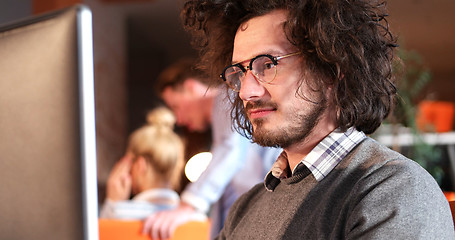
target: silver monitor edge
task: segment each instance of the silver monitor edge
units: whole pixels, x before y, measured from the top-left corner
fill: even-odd
[[[83,183],[84,221],[84,239],[89,240],[96,240],[99,238],[98,229],[98,217],[97,180],[96,147],[95,114],[94,81],[93,58],[92,17],[91,11],[88,7],[81,5],[78,12],[77,19],[77,23],[79,35],[79,46],[78,50],[80,55],[79,60],[79,68],[80,100],[81,120],[82,126],[81,131],[82,161],[83,172],[85,175],[82,179]]]

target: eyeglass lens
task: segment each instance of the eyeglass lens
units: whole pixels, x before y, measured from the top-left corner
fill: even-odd
[[[260,56],[251,60],[253,61],[250,64],[251,70],[254,75],[258,80],[262,82],[269,83],[273,81],[276,75],[276,66],[270,56]],[[245,76],[246,70],[234,65],[229,68],[225,69],[225,78],[228,85],[236,91],[240,91],[241,83]]]

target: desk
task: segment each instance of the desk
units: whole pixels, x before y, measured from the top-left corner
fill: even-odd
[[[122,220],[102,219],[98,219],[99,229],[99,239],[102,240],[152,240],[150,236],[141,234],[143,222],[139,220]],[[179,226],[176,230],[174,234],[169,240],[204,240],[209,239],[210,225],[210,221],[195,221],[193,222],[188,222],[184,224]]]

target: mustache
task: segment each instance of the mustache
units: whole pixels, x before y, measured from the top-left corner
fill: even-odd
[[[247,102],[244,108],[244,112],[247,113],[251,110],[253,109],[262,108],[270,108],[277,109],[279,105],[274,102],[267,102],[260,100],[257,101],[251,101]]]

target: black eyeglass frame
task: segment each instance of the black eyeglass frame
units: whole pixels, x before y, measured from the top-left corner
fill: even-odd
[[[241,69],[243,73],[247,73],[247,70],[253,71],[252,65],[255,60],[261,57],[266,57],[270,59],[275,66],[279,65],[278,64],[278,61],[282,59],[300,54],[302,52],[294,52],[292,53],[287,54],[280,56],[273,56],[269,54],[261,54],[249,60],[249,64],[246,68],[241,64],[243,63],[248,61],[248,60],[247,60],[230,65],[224,68],[222,73],[221,73],[219,77],[225,82],[227,83],[227,81],[225,77],[226,70],[232,67],[237,67]],[[253,74],[260,82],[269,83],[270,83],[275,79],[276,75],[275,76],[271,81],[264,81],[257,76],[253,73]],[[233,90],[238,91],[231,86],[228,84]]]

